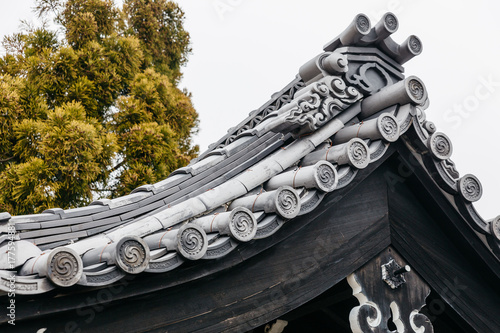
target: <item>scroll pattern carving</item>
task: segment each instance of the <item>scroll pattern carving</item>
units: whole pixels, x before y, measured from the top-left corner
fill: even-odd
[[[165,256],[158,259],[151,260],[146,271],[147,272],[151,272],[156,273],[165,272],[174,269],[179,266],[183,263],[183,261],[177,253],[170,253]]]
[[[416,273],[412,271],[405,274],[406,282],[393,290],[382,278],[381,267],[392,259],[400,263],[405,262],[393,249],[389,248],[348,277],[348,282],[353,290],[353,294],[358,300],[360,304],[351,310],[350,321],[351,328],[354,333],[363,333],[368,332],[387,333],[394,332],[387,326],[392,314],[392,320],[396,327],[398,333],[433,333],[433,327],[429,319],[418,311],[425,305],[425,300],[430,292],[430,288]]]
[[[440,160],[445,160],[450,158],[452,153],[452,146],[451,142],[448,137],[444,134],[439,132],[434,132],[428,140],[429,149],[434,157]]]
[[[391,31],[396,31],[398,27],[398,21],[396,17],[396,16],[391,13],[387,13],[385,16],[385,24],[389,29]]]
[[[459,186],[460,192],[464,199],[470,202],[474,202],[479,200],[482,195],[482,187],[480,181],[475,176],[468,174],[461,178],[459,182]]]
[[[227,239],[225,243],[221,246],[214,248],[209,248],[206,253],[205,257],[208,258],[215,258],[223,256],[232,251],[237,245],[234,241]]]
[[[410,113],[409,115],[408,113],[408,117],[401,123],[400,124],[400,134],[404,134],[408,129],[410,126],[412,122],[413,118]]]
[[[372,82],[366,72],[376,72],[378,77],[383,78],[385,87],[394,83],[392,79],[385,69],[381,66],[376,63],[366,63],[358,68],[358,73],[346,78],[349,83],[355,86],[359,89],[366,94],[373,93],[375,90],[380,88],[379,85],[374,82]]]
[[[250,241],[255,235],[257,231],[257,223],[251,212],[243,208],[241,208],[233,215],[229,224],[229,228],[231,233],[231,236],[240,241],[245,242]]]
[[[416,54],[418,54],[421,52],[422,48],[422,44],[420,40],[415,36],[411,36],[409,42],[410,49]]]
[[[408,89],[411,94],[417,101],[421,101],[424,99],[425,93],[425,89],[420,81],[416,80],[417,79],[413,79],[408,81]]]
[[[348,185],[355,177],[359,170],[349,167],[347,169],[347,172],[341,176],[340,177],[337,187],[337,189],[343,188],[344,187]]]
[[[76,284],[80,279],[83,272],[83,264],[81,258],[72,250],[68,248],[57,248],[50,252],[47,264],[47,274],[50,280],[55,284],[59,286],[66,287]]]
[[[287,216],[291,218],[295,217],[300,209],[300,199],[297,193],[291,189],[286,188],[282,188],[277,196],[276,203],[276,208],[282,217],[287,217]]]
[[[389,147],[389,143],[383,142],[382,140],[378,140],[376,141],[371,143],[370,146],[370,160],[373,162],[377,160],[382,157],[385,152],[388,148]]]
[[[322,82],[313,83],[310,89],[310,93],[305,96],[301,96],[297,102],[297,106],[291,110],[289,115],[285,119],[286,122],[292,125],[306,126],[311,131],[318,129],[343,110],[348,106],[359,100],[362,96],[354,87],[346,86],[345,82],[339,77],[332,76],[326,79]]]
[[[358,141],[354,141],[350,144],[349,149],[349,158],[351,163],[354,167],[359,168],[359,169],[364,168],[368,165],[369,161],[368,149],[367,145],[363,142]]]
[[[125,274],[119,270],[115,267],[111,270],[107,270],[107,272],[102,274],[87,274],[86,278],[87,282],[86,285],[93,286],[99,286],[108,284],[118,280],[122,278]]]
[[[300,211],[298,215],[303,215],[308,213],[315,209],[323,199],[326,194],[326,193],[321,192],[316,190],[311,190],[307,195],[302,198],[301,199],[302,202]]]
[[[397,140],[399,137],[399,124],[398,124],[396,119],[391,115],[384,115],[380,117],[379,116],[377,124],[380,132],[385,140],[389,142],[393,142]]]
[[[459,177],[459,173],[457,169],[456,168],[455,164],[452,160],[448,159],[442,162],[443,167],[452,177],[457,178]]]
[[[498,216],[490,222],[491,224],[491,232],[498,242],[500,242],[500,216]]]
[[[208,242],[207,237],[204,231],[199,227],[195,225],[184,225],[178,233],[178,250],[186,259],[195,260],[199,259],[205,255],[208,246]]]
[[[370,28],[371,25],[369,20],[366,16],[362,15],[358,15],[357,17],[356,24],[358,28],[361,32],[367,32]]]
[[[315,175],[319,185],[323,191],[327,192],[331,192],[337,186],[338,180],[338,176],[336,170],[328,163],[322,163],[317,167],[317,171]]]
[[[266,224],[262,227],[258,228],[257,231],[256,235],[254,239],[260,239],[265,238],[273,234],[278,230],[279,230],[284,223],[284,220],[281,219],[276,216],[269,216],[270,222]]]
[[[149,262],[149,248],[141,238],[137,237],[125,237],[119,241],[116,248],[116,261],[118,266],[125,272],[132,274],[137,274],[145,270]]]
[[[423,124],[423,126],[425,129],[429,134],[432,134],[437,131],[435,130],[437,129],[434,123],[426,120]]]

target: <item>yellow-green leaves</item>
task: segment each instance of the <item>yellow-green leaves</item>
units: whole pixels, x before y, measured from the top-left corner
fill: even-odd
[[[54,19],[55,23],[60,25],[59,33],[50,30],[47,25],[37,28],[31,27],[13,35],[4,37],[3,44],[6,54],[0,58],[0,189],[0,211],[6,210],[13,214],[34,213],[53,206],[65,208],[85,205],[102,195],[115,196],[126,194],[138,186],[163,179],[176,168],[186,165],[197,153],[198,148],[191,145],[191,135],[197,131],[198,116],[191,103],[190,97],[175,86],[181,75],[180,68],[189,53],[189,35],[182,27],[184,15],[176,3],[163,0],[152,1],[126,0],[124,10],[115,6],[113,0],[34,0],[38,13]]]
[[[30,213],[36,203],[37,210],[41,207],[48,208],[48,204],[57,203],[61,206],[72,207],[87,204],[92,200],[91,184],[108,176],[108,170],[112,162],[112,158],[118,149],[114,133],[107,132],[99,122],[94,119],[87,119],[84,108],[79,102],[71,102],[48,112],[47,119],[24,119],[13,127],[17,140],[13,150],[14,156],[22,163],[6,168],[5,176],[11,180],[8,187],[13,189],[9,196],[0,192],[0,202],[14,200],[10,204],[13,208],[13,213]],[[14,203],[24,201],[28,200],[29,204],[19,206]],[[46,199],[41,198],[46,195]]]
[[[183,29],[184,13],[180,7],[173,1],[161,0],[152,1],[136,0],[124,0],[124,7],[125,17],[129,28],[127,32],[140,40],[145,55],[143,68],[154,67],[157,72],[168,76],[171,81],[178,82],[182,75],[180,69],[182,65],[186,63],[188,55],[191,51],[189,44],[190,40],[189,33]]]
[[[120,177],[122,185],[114,195],[124,195],[133,186],[154,182],[164,179],[172,171],[187,164],[191,158],[196,155],[197,148],[191,149],[189,139],[191,135],[197,128],[197,114],[193,107],[189,98],[171,83],[168,77],[150,68],[141,73],[137,74],[130,86],[130,95],[119,99],[117,104],[118,112],[114,114],[114,123],[125,164],[131,169],[122,173]]]
[[[46,178],[46,165],[42,159],[33,157],[29,162],[17,164],[12,164],[3,172],[0,178],[0,189],[10,195],[0,194],[0,209],[3,211],[8,211],[14,214],[35,213],[39,213],[55,204],[54,188],[50,187],[49,182]]]

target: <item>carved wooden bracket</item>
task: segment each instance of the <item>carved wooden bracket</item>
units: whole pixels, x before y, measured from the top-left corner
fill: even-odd
[[[425,300],[430,292],[430,288],[418,275],[415,271],[411,271],[405,261],[394,249],[389,247],[376,257],[355,272],[348,276],[348,282],[353,290],[353,294],[361,304],[350,311],[350,325],[353,333],[365,333],[369,332],[384,333],[394,332],[403,333],[433,333],[433,327],[429,319],[419,312],[425,304]],[[391,320],[396,328],[395,332],[389,328]]]

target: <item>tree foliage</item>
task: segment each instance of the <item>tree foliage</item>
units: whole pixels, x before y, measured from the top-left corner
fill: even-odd
[[[181,76],[181,68],[190,52],[189,35],[183,28],[184,14],[177,4],[164,0],[125,0],[122,8],[116,7],[112,0],[36,0],[36,10],[41,17],[52,17],[59,29],[54,32],[45,25],[27,28],[3,39],[5,54],[0,61],[0,210],[18,214],[40,212],[50,207],[68,208],[88,204],[98,195],[118,196],[126,194],[139,185],[160,181],[176,168],[186,165],[197,154],[198,146],[192,146],[191,137],[197,130],[198,116],[192,105],[189,94],[180,90],[177,85]]]

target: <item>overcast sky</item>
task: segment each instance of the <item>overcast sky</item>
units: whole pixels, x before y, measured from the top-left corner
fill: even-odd
[[[322,0],[178,0],[186,15],[185,25],[191,36],[193,52],[186,67],[181,85],[192,92],[194,105],[200,116],[200,132],[194,141],[204,150],[247,116],[249,112],[263,105],[274,92],[279,90],[294,78],[300,66],[322,51],[322,46],[344,30],[357,13],[364,13],[371,17],[372,27],[385,12],[392,11],[399,18],[399,30],[392,37],[399,43],[412,34],[417,35],[423,42],[423,53],[404,65],[407,75],[415,75],[422,79],[428,91],[431,103],[426,112],[428,119],[436,123],[437,129],[451,137],[454,151],[452,157],[461,175],[472,173],[482,181],[484,197],[474,205],[485,219],[490,219],[500,214],[500,178],[498,174],[500,163],[498,140],[500,117],[500,53],[498,12],[500,8],[496,1],[417,1],[395,0],[336,1]],[[1,1],[0,36],[17,31],[20,19],[32,19],[33,0]]]

